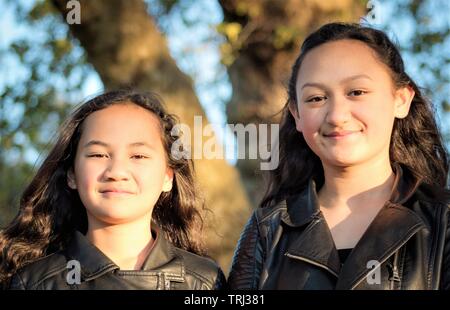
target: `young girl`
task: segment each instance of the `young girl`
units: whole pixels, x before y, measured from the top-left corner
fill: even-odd
[[[183,158],[175,159],[171,153],[172,144],[179,138],[170,135],[176,119],[167,113],[157,97],[151,94],[128,91],[112,91],[99,96],[87,102],[78,108],[63,126],[56,144],[23,194],[18,215],[0,234],[0,282],[10,289],[220,289],[224,282],[223,273],[213,261],[201,256],[204,252],[198,238],[201,219],[196,207],[198,198],[194,188],[192,162]]]
[[[449,194],[445,188],[448,172],[448,158],[430,106],[416,85],[406,73],[398,50],[383,32],[360,25],[334,23],[323,26],[307,38],[293,67],[279,138],[280,166],[270,174],[268,189],[260,207],[253,214],[243,232],[234,256],[228,284],[235,289],[450,289],[450,257]]]

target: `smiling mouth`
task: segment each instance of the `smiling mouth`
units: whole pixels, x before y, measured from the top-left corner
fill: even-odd
[[[104,191],[100,191],[101,194],[108,195],[130,195],[134,193],[128,191],[114,190],[106,190]]]
[[[343,131],[339,132],[332,132],[328,134],[324,134],[324,137],[328,138],[337,139],[341,139],[352,135],[354,134],[362,132],[360,131]]]

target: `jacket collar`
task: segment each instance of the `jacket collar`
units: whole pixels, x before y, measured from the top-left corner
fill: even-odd
[[[67,247],[65,252],[69,259],[75,260],[80,263],[82,278],[87,281],[100,277],[104,274],[120,268],[115,263],[96,247],[80,232],[76,231]],[[167,240],[159,228],[152,222],[152,230],[156,235],[153,246],[148,256],[141,267],[141,271],[159,271],[169,273],[175,279],[183,280],[184,274],[184,266],[182,258],[176,255],[172,246]]]
[[[304,190],[299,194],[290,197],[286,199],[287,213],[282,214],[281,220],[290,227],[298,227],[310,222],[321,212],[316,189],[316,182],[312,179],[310,179],[308,184]],[[395,176],[393,188],[389,202],[396,204],[403,204],[414,194],[421,183],[421,179],[414,175],[409,168],[398,163],[393,163],[393,169]]]
[[[283,223],[295,229],[291,230],[293,234],[297,234],[288,249],[287,256],[294,257],[321,267],[338,277],[336,288],[347,289],[356,287],[368,274],[371,270],[367,268],[367,263],[372,260],[376,260],[381,264],[387,259],[410,238],[419,230],[425,226],[424,222],[418,215],[408,208],[402,205],[414,194],[421,181],[408,169],[398,164],[394,164],[393,168],[395,175],[393,190],[390,199],[379,212],[348,257],[346,262],[341,271],[339,256],[327,223],[320,211],[315,182],[311,180],[308,185],[301,193],[286,200],[287,210],[281,217]]]

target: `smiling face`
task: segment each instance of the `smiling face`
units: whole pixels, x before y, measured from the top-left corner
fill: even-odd
[[[406,116],[414,93],[409,87],[395,88],[387,66],[377,59],[374,51],[362,42],[355,40],[340,40],[323,44],[309,51],[303,60],[299,72],[296,86],[297,98],[297,109],[291,106],[290,110],[294,117],[297,130],[302,133],[308,145],[321,160],[323,164],[344,167],[358,164],[371,160],[389,160],[389,146],[395,117],[402,118]]]
[[[73,172],[68,172],[68,184],[72,189],[76,189],[87,211],[89,223],[94,220],[107,224],[117,224],[130,222],[147,216],[150,220],[153,208],[162,191],[170,191],[172,186],[173,172],[167,165],[166,156],[161,137],[161,130],[159,121],[153,113],[139,106],[128,103],[120,103],[95,112],[90,115],[84,120],[80,140],[77,148]]]

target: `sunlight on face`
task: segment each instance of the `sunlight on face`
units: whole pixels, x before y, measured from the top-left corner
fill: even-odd
[[[319,156],[323,163],[338,166],[348,166],[383,158],[388,159],[391,134],[395,117],[402,117],[399,107],[405,107],[403,100],[397,93],[387,66],[377,59],[374,51],[362,42],[355,40],[341,40],[321,45],[313,49],[306,55],[300,68],[296,87],[298,102],[298,113],[293,113],[296,123],[297,130],[301,132],[310,148]]]
[[[105,109],[97,111],[88,116],[83,124],[82,134],[78,146],[75,161],[73,174],[69,173],[68,183],[71,188],[77,189],[81,199],[88,212],[88,216],[106,224],[115,224],[126,223],[146,217],[150,219],[154,206],[162,191],[167,191],[171,189],[173,174],[172,170],[167,167],[166,156],[161,137],[161,131],[159,121],[155,115],[149,111],[134,104],[116,104]]]

